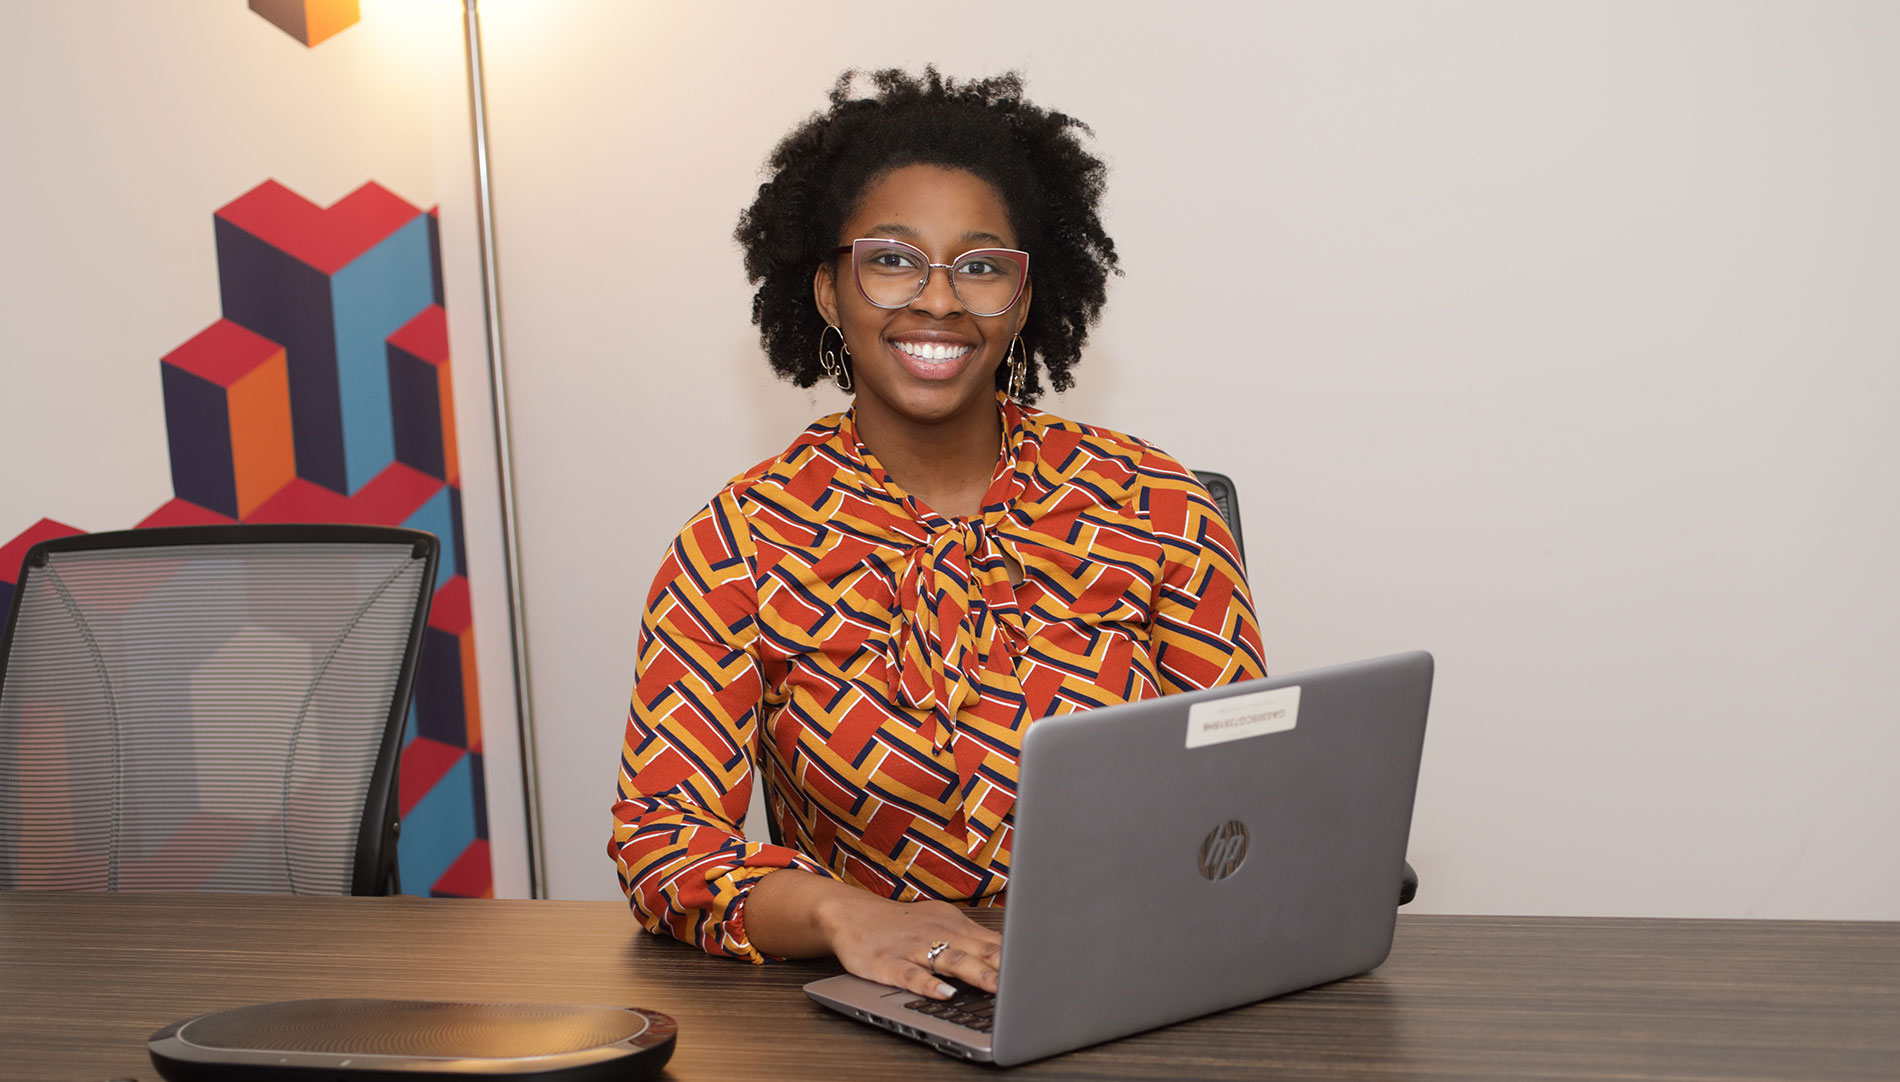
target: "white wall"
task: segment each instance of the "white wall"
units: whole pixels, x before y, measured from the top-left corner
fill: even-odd
[[[551,886],[557,897],[615,897],[605,840],[640,604],[664,544],[726,477],[775,451],[841,396],[775,384],[758,351],[732,228],[775,138],[818,106],[840,68],[937,62],[954,74],[1025,70],[1035,99],[1088,120],[1113,171],[1107,220],[1127,263],[1071,395],[1044,403],[1057,412],[1135,432],[1238,481],[1269,660],[1279,672],[1420,645],[1437,653],[1440,671],[1412,846],[1424,911],[1900,918],[1900,742],[1888,660],[1900,643],[1900,457],[1889,425],[1900,391],[1900,7],[1877,3],[1341,4],[1167,5],[1069,0],[970,12],[880,3],[765,5],[484,0],[503,277]]]

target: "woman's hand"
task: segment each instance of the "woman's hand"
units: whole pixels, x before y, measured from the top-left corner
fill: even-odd
[[[840,900],[832,934],[833,952],[847,970],[859,976],[935,998],[946,998],[955,991],[939,978],[953,977],[989,992],[996,992],[1001,937],[971,921],[957,906],[942,901],[894,902],[851,887],[860,899]],[[946,945],[932,960],[929,952],[938,942]]]
[[[958,906],[940,901],[905,903],[882,898],[856,887],[787,868],[762,878],[747,898],[745,922],[753,945],[763,952],[790,957],[832,953],[852,974],[942,1000],[955,991],[941,979],[950,976],[992,993],[996,991],[1001,936],[971,921]],[[937,943],[945,944],[931,965],[930,950]]]

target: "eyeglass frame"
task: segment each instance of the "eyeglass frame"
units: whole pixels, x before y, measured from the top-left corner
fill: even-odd
[[[1020,300],[1029,280],[1030,254],[1025,251],[994,246],[974,248],[960,254],[950,263],[932,263],[928,254],[915,246],[894,238],[858,238],[833,250],[833,257],[852,255],[852,276],[859,293],[867,303],[885,310],[901,309],[916,301],[928,287],[930,279],[936,268],[944,268],[948,273],[953,294],[967,311],[969,305],[957,290],[955,266],[974,254],[992,252],[1020,258],[1022,277],[1011,300],[1004,306],[991,313],[970,313],[978,318],[992,318],[1006,313]],[[867,244],[897,246],[914,252],[923,260],[926,270],[919,280],[916,292],[909,298],[899,304],[884,304],[870,297],[858,273],[856,252],[859,245]]]

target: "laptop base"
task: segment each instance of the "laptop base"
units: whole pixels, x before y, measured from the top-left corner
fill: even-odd
[[[992,1048],[988,1035],[905,1008],[904,1004],[919,998],[917,993],[846,974],[812,982],[804,986],[805,994],[818,1003],[852,1017],[925,1044],[944,1054],[972,1062],[993,1063]]]

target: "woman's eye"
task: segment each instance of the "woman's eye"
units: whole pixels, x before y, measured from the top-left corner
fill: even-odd
[[[1000,273],[1001,269],[998,265],[987,259],[971,259],[962,264],[956,269],[959,275],[979,277],[992,275]]]
[[[867,262],[871,266],[881,270],[900,271],[915,271],[918,266],[916,259],[907,253],[893,250],[885,250],[873,254]]]

